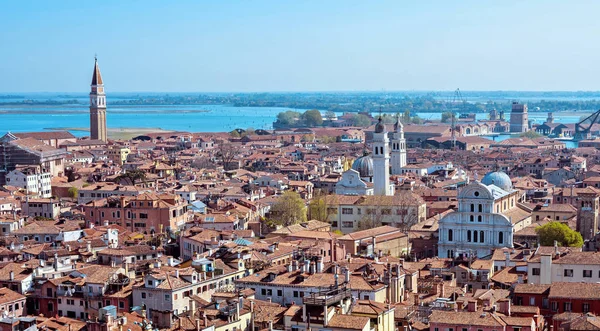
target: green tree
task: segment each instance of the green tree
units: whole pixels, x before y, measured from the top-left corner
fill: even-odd
[[[423,120],[418,116],[414,116],[416,117],[412,117],[410,122],[413,124],[423,124]]]
[[[522,133],[518,136],[525,138],[530,138],[530,139],[542,137],[542,135],[534,131],[527,131]]]
[[[371,125],[371,121],[369,117],[363,114],[357,114],[352,117],[352,125],[358,127],[366,127],[370,125]]]
[[[442,112],[441,122],[444,123],[450,123],[452,119],[453,116],[454,118],[454,113],[450,112],[444,112],[443,114]]]
[[[542,246],[552,246],[556,240],[560,246],[577,247],[583,246],[583,239],[580,233],[572,229],[567,225],[563,223],[554,221],[541,226],[535,229],[539,237],[539,241]]]
[[[305,201],[304,201],[297,192],[287,191],[271,206],[271,218],[277,225],[287,226],[304,222],[307,220]]]
[[[313,110],[308,110],[302,114],[302,121],[303,119],[305,125],[309,127],[313,127],[320,126],[323,124],[323,119],[320,111],[315,109],[311,109]]]
[[[331,111],[327,111],[325,114],[325,118],[329,119],[330,121],[333,118],[337,117],[336,116],[335,112]]]
[[[323,222],[328,222],[329,215],[328,210],[330,203],[330,196],[324,193],[320,190],[317,190],[314,195],[313,199],[310,201],[308,209],[309,215],[311,219],[317,220]]]
[[[78,188],[74,187],[70,187],[68,190],[68,193],[69,197],[73,198],[77,198],[78,196]]]
[[[402,123],[410,123],[411,119],[411,114],[410,110],[405,110],[402,116],[402,120],[401,118]]]
[[[248,127],[245,131],[245,135],[254,135],[256,133],[254,128],[250,127]]]
[[[296,124],[296,122],[300,117],[300,113],[295,111],[288,111],[282,112],[277,115],[277,121],[282,125],[292,125]]]
[[[235,138],[239,138],[241,136],[239,132],[236,130],[234,130],[229,133],[231,137]]]

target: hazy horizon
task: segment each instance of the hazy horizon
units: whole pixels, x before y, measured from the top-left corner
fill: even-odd
[[[452,91],[458,87],[464,91],[592,92],[600,90],[600,68],[596,65],[600,46],[595,40],[600,24],[595,15],[600,9],[600,1],[483,1],[469,0],[454,2],[436,0],[415,3],[386,0],[376,2],[352,1],[306,1],[298,2],[264,1],[199,2],[195,1],[115,1],[89,2],[71,1],[49,2],[36,0],[28,2],[5,2],[0,5],[0,41],[0,93],[79,93],[89,91],[94,55],[98,55],[107,93],[212,93],[387,92]]]

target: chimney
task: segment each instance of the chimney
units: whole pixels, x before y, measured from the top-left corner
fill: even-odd
[[[510,253],[507,251],[505,251],[505,267],[509,267],[510,261]]]
[[[14,280],[14,271],[11,270],[9,274],[9,278],[11,282],[12,281]]]
[[[175,266],[174,265],[174,260],[172,256],[169,256],[168,259],[168,265],[171,267]]]
[[[200,331],[201,330],[200,325],[200,319],[196,319],[195,321],[196,327],[196,331]]]
[[[554,255],[557,256],[559,255],[558,243],[555,239],[554,244]]]
[[[179,269],[175,270],[175,277],[178,278],[179,278],[179,270],[177,270]]]
[[[109,221],[108,220],[104,220],[103,223],[104,226],[109,226]]]
[[[469,300],[467,306],[467,310],[470,312],[476,312],[477,310],[477,301],[473,299],[471,300]]]
[[[319,257],[317,261],[316,270],[317,273],[322,273],[324,268],[324,264],[323,259],[322,257]]]
[[[347,285],[350,281],[350,272],[349,268],[345,268],[344,270],[345,274],[345,282]]]
[[[519,284],[523,284],[524,283],[523,278],[523,274],[518,274],[518,279],[517,283]]]
[[[56,272],[58,269],[58,255],[55,251],[54,256],[54,268]]]
[[[92,252],[92,248],[91,241],[87,241],[86,246],[87,252]]]
[[[192,319],[194,318],[195,310],[195,300],[191,299],[189,301],[189,309],[188,313],[190,318]]]

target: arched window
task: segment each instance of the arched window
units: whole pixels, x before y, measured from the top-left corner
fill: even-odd
[[[470,222],[474,222],[474,215],[470,215]]]
[[[477,218],[478,222],[482,222],[482,216],[480,215],[478,215],[478,220]]]
[[[480,242],[483,242],[481,243],[485,242],[484,235],[484,231],[480,231],[480,237],[479,235]]]
[[[467,241],[470,242],[471,242],[472,238],[471,237],[471,230],[468,230],[467,233]]]
[[[504,239],[503,236],[504,238],[503,232],[499,232],[498,241],[501,244],[503,244]]]
[[[482,204],[478,204],[478,212],[482,212],[483,211],[483,207]]]
[[[450,229],[448,231],[448,241],[453,241],[453,231],[454,230]]]
[[[471,212],[474,212],[475,210],[475,205],[473,204],[470,205]]]
[[[475,231],[473,231],[473,242],[478,242],[478,233],[475,229]]]

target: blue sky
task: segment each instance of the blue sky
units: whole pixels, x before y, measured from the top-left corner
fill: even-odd
[[[149,91],[180,92],[242,91],[452,90],[458,87],[464,90],[600,90],[599,42],[600,28],[600,1],[516,1],[511,0],[493,1],[349,1],[151,1],[0,1],[0,92],[34,92],[43,91],[88,92],[94,54],[98,56],[107,91]]]

